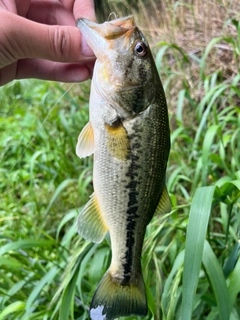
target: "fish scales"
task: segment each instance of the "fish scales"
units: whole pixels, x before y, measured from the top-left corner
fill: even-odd
[[[170,212],[171,206],[165,185],[165,175],[170,146],[170,138],[167,107],[163,88],[155,64],[145,37],[135,25],[133,16],[108,21],[100,25],[81,18],[77,24],[97,58],[92,81],[90,99],[90,113],[89,122],[80,135],[77,147],[77,153],[81,158],[94,153],[94,169],[93,173],[94,193],[80,214],[77,221],[79,233],[86,239],[96,242],[101,242],[108,230],[111,238],[112,259],[110,266],[100,283],[93,297],[90,308],[91,319],[114,319],[120,316],[128,316],[132,314],[147,315],[147,302],[141,267],[141,254],[146,228],[155,212],[162,213]]]

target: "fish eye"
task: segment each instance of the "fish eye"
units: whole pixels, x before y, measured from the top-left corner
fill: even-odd
[[[140,57],[144,57],[147,53],[148,52],[147,50],[147,46],[142,42],[137,42],[134,47],[134,51],[136,55]]]

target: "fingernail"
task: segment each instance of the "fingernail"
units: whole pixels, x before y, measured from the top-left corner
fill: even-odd
[[[82,50],[81,54],[86,57],[94,57],[94,54],[92,50],[88,45],[84,38],[82,38]]]

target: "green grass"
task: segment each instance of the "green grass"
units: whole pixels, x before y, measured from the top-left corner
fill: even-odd
[[[184,320],[240,319],[240,261],[239,257],[240,249],[240,97],[240,25],[231,6],[232,18],[223,21],[225,28],[221,35],[208,38],[206,44],[193,51],[188,43],[182,43],[177,36],[181,23],[176,12],[187,8],[176,2],[174,11],[169,5],[169,17],[173,11],[176,17],[170,19],[175,34],[165,38],[159,37],[154,48],[156,63],[165,87],[169,108],[172,145],[167,173],[167,184],[174,210],[166,216],[154,217],[147,230],[143,251],[142,262],[148,297],[149,313],[145,319]],[[107,238],[99,246],[85,241],[76,234],[76,216],[92,192],[92,158],[81,160],[75,155],[75,147],[78,135],[88,119],[89,82],[73,86],[34,80],[26,80],[11,83],[0,89],[0,303],[0,320],[24,319],[62,319],[88,319],[88,309],[91,298],[110,261],[110,250]],[[220,53],[227,47],[231,57],[223,64]],[[191,15],[197,14],[192,7]]]

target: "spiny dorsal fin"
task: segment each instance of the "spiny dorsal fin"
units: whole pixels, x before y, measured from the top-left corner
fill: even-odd
[[[105,124],[107,136],[107,145],[109,153],[116,158],[122,161],[126,160],[130,150],[130,145],[129,140],[126,129],[125,129],[123,125],[120,121],[116,121],[118,122],[112,126]]]
[[[80,235],[85,239],[96,243],[100,243],[103,240],[108,229],[101,214],[98,202],[96,197],[93,193],[90,199],[84,207],[80,213],[77,219],[77,229]]]
[[[171,202],[166,186],[165,186],[162,193],[161,197],[155,212],[156,215],[160,215],[165,214],[170,212],[172,207]]]
[[[81,132],[78,138],[78,140],[76,148],[76,153],[80,158],[84,158],[93,154],[94,152],[94,134],[92,126],[90,122],[88,122]]]

